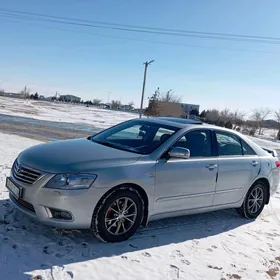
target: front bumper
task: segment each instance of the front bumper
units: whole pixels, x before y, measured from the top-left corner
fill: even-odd
[[[85,229],[90,228],[94,209],[96,205],[104,193],[103,189],[91,187],[91,188],[83,190],[59,190],[42,188],[45,185],[53,175],[51,174],[46,174],[32,185],[27,185],[16,180],[12,174],[9,178],[12,182],[22,190],[20,199],[18,199],[10,192],[10,200],[16,208],[31,218],[36,220],[44,224],[59,228],[72,229]],[[71,214],[71,219],[55,218],[53,217],[51,209],[61,210]]]

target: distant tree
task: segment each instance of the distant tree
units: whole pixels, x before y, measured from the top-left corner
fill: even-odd
[[[274,113],[274,117],[278,124],[278,127],[277,140],[280,140],[280,108],[278,111],[277,109]]]
[[[30,99],[34,99],[34,95],[32,93],[29,97]]]
[[[206,113],[206,122],[213,124],[218,124],[219,118],[220,118],[220,114],[219,110],[215,109],[210,109],[212,110],[207,110]]]
[[[256,127],[255,129],[254,127],[250,129],[249,134],[250,136],[254,136],[256,132]]]
[[[252,113],[252,120],[256,122],[259,130],[259,135],[261,134],[262,128],[263,128],[265,119],[271,114],[271,110],[268,108],[256,108],[258,109],[254,109]]]
[[[149,104],[147,108],[145,110],[145,115],[148,116],[154,116],[154,117],[159,115],[158,109],[159,107],[159,102],[158,104],[160,92],[158,87],[157,89],[154,93],[149,99]]]
[[[234,125],[233,129],[236,129],[237,126],[242,126],[244,122],[244,117],[246,116],[246,112],[245,111],[241,111],[238,109],[236,110],[231,113],[232,119],[232,121]]]
[[[206,117],[206,111],[204,110],[200,113],[199,117],[203,119],[207,118]]]
[[[93,105],[95,106],[99,106],[102,101],[103,100],[99,99],[95,98],[94,100],[93,98]]]
[[[34,95],[33,99],[36,100],[38,100],[39,96],[37,92],[34,94]]]
[[[111,103],[111,108],[114,109],[119,109],[121,105],[121,102],[118,100],[112,100]]]
[[[30,90],[26,85],[19,93],[19,94],[22,98],[26,99],[30,97]]]
[[[216,125],[220,126],[221,127],[225,127],[226,122],[222,120],[218,120],[216,123]]]
[[[233,128],[233,126],[230,120],[228,120],[227,122],[226,120],[225,126],[226,128],[231,129]]]
[[[225,122],[229,120],[230,118],[231,120],[231,114],[230,109],[226,108],[225,108],[219,112],[219,119]]]

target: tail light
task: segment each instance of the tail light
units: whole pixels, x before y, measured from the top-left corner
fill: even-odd
[[[278,169],[279,168],[280,170],[280,161],[276,161],[275,163]]]

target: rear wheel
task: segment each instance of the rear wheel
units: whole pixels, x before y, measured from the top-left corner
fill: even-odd
[[[122,188],[115,190],[109,194],[104,199],[97,207],[93,216],[92,223],[92,229],[97,238],[99,238],[101,241],[114,243],[115,242],[120,242],[126,240],[132,236],[137,230],[139,228],[143,218],[144,212],[144,204],[142,199],[138,192],[134,189],[127,187],[122,187]]]
[[[253,219],[257,218],[261,213],[262,212],[264,207],[267,200],[268,193],[267,192],[267,188],[263,182],[259,181],[257,181],[249,190],[247,194],[241,207],[236,209],[237,213],[243,217]]]

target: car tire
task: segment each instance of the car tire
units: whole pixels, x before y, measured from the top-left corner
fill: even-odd
[[[249,190],[247,193],[243,203],[241,207],[236,209],[237,212],[241,217],[250,219],[254,219],[258,217],[261,213],[262,212],[267,200],[268,193],[266,185],[262,182],[257,180]]]
[[[92,220],[91,228],[94,234],[97,238],[103,242],[113,243],[120,242],[124,241],[130,238],[137,231],[140,226],[144,216],[144,202],[140,194],[135,189],[128,186],[125,186],[114,190],[108,194],[103,197],[98,204],[94,212]],[[125,202],[127,207],[127,211],[124,211]]]

